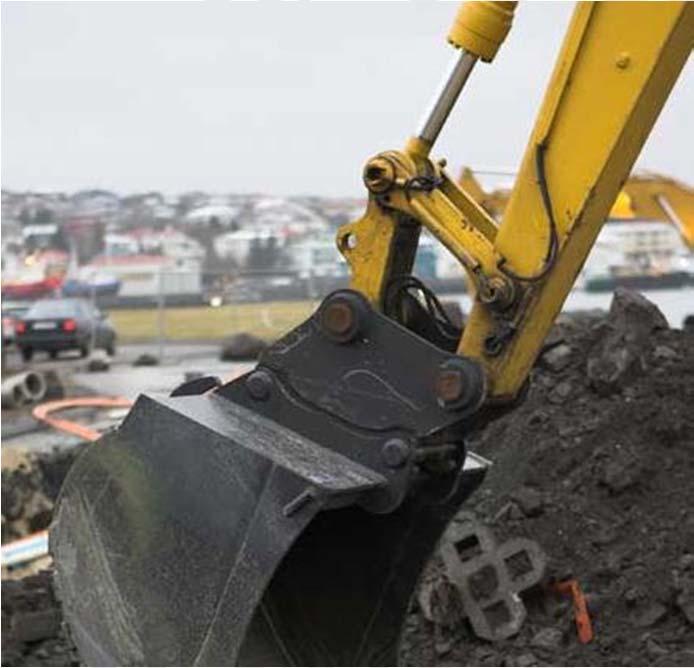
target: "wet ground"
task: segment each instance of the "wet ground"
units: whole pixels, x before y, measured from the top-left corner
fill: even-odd
[[[82,372],[74,375],[74,381],[83,387],[95,393],[102,393],[106,387],[110,395],[121,396],[133,400],[141,393],[167,393],[183,382],[188,374],[200,373],[219,377],[223,382],[249,370],[253,367],[253,363],[237,363],[221,362],[218,357],[218,346],[214,348],[214,355],[205,350],[209,346],[187,347],[185,351],[170,351],[163,364],[152,366],[133,367],[131,363],[118,361],[106,372]]]
[[[57,372],[61,378],[68,396],[82,396],[97,395],[120,396],[133,400],[141,393],[167,393],[185,380],[187,375],[194,373],[217,376],[223,380],[232,378],[252,368],[252,362],[220,362],[218,344],[167,344],[161,363],[154,366],[134,366],[135,360],[145,354],[158,356],[161,352],[156,344],[135,344],[120,347],[115,358],[109,359],[109,370],[96,372],[86,369],[88,361],[67,353],[56,360],[50,360],[45,356],[37,355],[31,366],[32,370]],[[76,437],[46,429],[33,418],[31,406],[2,412],[2,448],[23,448],[35,451],[49,452],[55,447],[71,447],[80,441]],[[63,416],[84,421],[101,421],[105,427],[110,420],[114,425],[122,416],[121,410],[96,411],[90,408],[66,412]],[[13,358],[11,353],[8,362],[11,367],[20,365],[17,355]]]

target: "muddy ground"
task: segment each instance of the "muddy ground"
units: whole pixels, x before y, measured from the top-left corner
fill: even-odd
[[[427,592],[438,592],[427,618],[416,602],[405,631],[403,661],[411,665],[694,665],[694,333],[670,329],[656,307],[637,295],[619,292],[609,313],[576,314],[562,319],[554,329],[533,372],[531,386],[521,405],[471,438],[469,447],[495,462],[485,483],[464,508],[492,528],[499,540],[523,535],[539,542],[549,558],[546,580],[576,577],[586,595],[594,631],[593,642],[583,645],[578,640],[570,603],[539,586],[523,595],[529,614],[518,636],[496,644],[477,638],[460,613],[461,607],[437,557],[423,579]],[[2,585],[3,665],[67,665],[77,660],[61,627],[48,575]],[[16,523],[46,522],[44,498],[49,503],[66,468],[64,459],[57,459],[55,470],[44,462],[39,476],[3,474],[3,508],[26,505],[28,517],[3,521],[3,538],[26,530]],[[42,503],[32,503],[33,494],[22,492],[24,485],[39,485]],[[44,622],[28,623],[37,612],[46,612]],[[32,508],[37,506],[39,518],[31,519]]]

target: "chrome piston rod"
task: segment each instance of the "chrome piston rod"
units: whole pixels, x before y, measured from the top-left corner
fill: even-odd
[[[452,60],[449,70],[444,78],[438,91],[422,120],[416,133],[417,137],[425,142],[430,146],[434,144],[439,135],[463,88],[477,60],[477,56],[461,48]]]

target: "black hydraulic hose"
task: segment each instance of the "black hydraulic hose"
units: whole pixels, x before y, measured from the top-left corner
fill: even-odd
[[[550,238],[542,269],[536,274],[528,276],[520,275],[505,267],[505,259],[500,260],[498,267],[503,274],[512,279],[522,282],[534,283],[543,279],[551,270],[556,262],[559,246],[558,230],[555,218],[545,170],[545,159],[546,144],[540,143],[536,145],[535,158],[535,164],[538,184],[544,207],[549,222]]]

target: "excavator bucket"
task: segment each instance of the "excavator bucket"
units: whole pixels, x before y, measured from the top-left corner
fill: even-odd
[[[462,448],[461,433],[484,394],[481,371],[473,362],[440,350],[372,310],[357,293],[342,291],[329,296],[316,314],[269,349],[251,374],[200,393],[206,384],[184,386],[168,397],[141,396],[121,426],[89,446],[70,471],[58,501],[49,543],[56,565],[56,585],[72,635],[87,665],[392,665],[397,663],[400,632],[421,570],[453,515],[484,475],[484,462]]]

